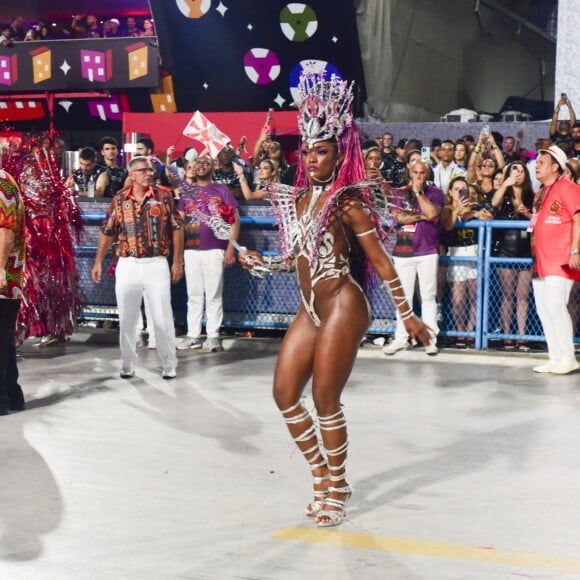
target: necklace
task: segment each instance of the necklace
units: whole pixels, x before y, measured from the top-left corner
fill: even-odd
[[[548,186],[543,185],[534,202],[534,208],[536,212],[539,213],[542,207],[547,196],[557,181],[559,181],[560,177],[558,179]]]
[[[310,201],[306,212],[302,215],[302,219],[304,223],[309,222],[312,218],[313,210],[325,188],[322,186],[312,186],[312,193]]]
[[[321,179],[317,179],[317,182],[320,184],[327,184],[334,180],[335,176],[335,172],[333,171],[331,175],[326,179],[325,180]],[[311,172],[311,177],[312,179],[313,175]]]

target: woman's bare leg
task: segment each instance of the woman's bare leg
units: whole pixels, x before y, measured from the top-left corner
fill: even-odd
[[[466,298],[466,281],[453,281],[451,289],[453,318],[454,318],[456,331],[465,331],[465,320],[466,314],[465,310]]]
[[[520,271],[517,275],[517,287],[516,292],[517,304],[516,309],[517,315],[518,333],[520,336],[525,335],[529,308],[529,297],[532,281],[532,273],[530,269]]]
[[[516,274],[514,270],[505,268],[500,268],[498,271],[500,281],[501,295],[500,318],[500,326],[503,330],[505,334],[510,334],[512,315],[513,317],[513,308],[516,290]]]
[[[469,312],[469,317],[468,324],[466,330],[469,332],[473,332],[475,328],[476,316],[476,308],[477,286],[477,279],[468,279],[467,282],[467,295],[468,299],[466,303],[468,304]]]
[[[346,479],[346,462],[348,441],[346,422],[340,400],[341,394],[353,368],[359,345],[368,326],[368,313],[365,305],[359,300],[354,300],[346,307],[338,301],[331,311],[326,313],[325,319],[319,330],[315,349],[312,387],[314,400],[319,419],[320,432],[327,458],[330,483],[323,510],[315,519],[319,527],[340,524],[344,516],[344,504],[349,497],[351,492]]]
[[[319,512],[326,496],[328,485],[328,471],[325,459],[320,448],[315,424],[308,410],[303,406],[301,398],[304,388],[312,374],[315,346],[318,330],[305,310],[301,308],[283,341],[275,369],[273,394],[276,403],[281,411],[290,433],[309,465],[314,479],[314,499],[306,508],[306,515],[313,516]]]

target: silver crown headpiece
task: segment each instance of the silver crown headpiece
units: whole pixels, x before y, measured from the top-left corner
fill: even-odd
[[[353,122],[351,105],[353,98],[353,84],[342,80],[333,74],[328,81],[323,74],[306,71],[301,76],[298,87],[299,98],[298,107],[300,113],[298,123],[302,141],[310,147],[317,141],[322,141],[340,137],[346,128],[351,126]]]

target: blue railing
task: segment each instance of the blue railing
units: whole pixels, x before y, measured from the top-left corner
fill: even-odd
[[[531,258],[505,258],[492,256],[492,244],[494,232],[500,229],[527,229],[528,221],[483,221],[475,220],[459,225],[477,231],[478,249],[477,255],[468,257],[440,256],[442,275],[445,266],[475,264],[477,271],[475,286],[475,323],[472,330],[460,330],[454,317],[450,285],[445,281],[445,290],[442,296],[442,319],[440,323],[440,336],[452,338],[473,338],[476,349],[487,348],[491,340],[545,341],[535,308],[531,283],[519,311],[516,298],[516,287],[510,288],[515,300],[503,300],[502,282],[505,272],[515,279],[523,278],[527,285],[531,263]],[[238,265],[226,269],[224,285],[224,326],[248,328],[287,328],[301,302],[295,276],[291,274],[277,274],[261,280],[252,277]],[[77,260],[87,303],[84,316],[98,318],[102,307],[108,308],[107,318],[115,307],[114,285],[111,279],[99,287],[94,287],[89,275],[98,238],[98,227],[106,215],[103,211],[87,211],[83,216],[87,229],[93,232],[92,238],[85,236],[77,248]],[[278,237],[272,215],[242,215],[240,243],[269,255],[277,254],[278,249]],[[376,334],[392,334],[395,327],[395,311],[392,303],[377,279],[371,280],[366,284],[372,311],[372,321],[368,332]],[[184,322],[185,284],[174,289],[174,310],[178,324]],[[517,319],[525,311],[525,332],[520,333],[517,328]],[[501,328],[502,308],[509,322],[508,332]],[[467,311],[460,314],[466,322],[471,314]],[[574,298],[580,311],[580,291]],[[576,340],[580,342],[577,327]]]

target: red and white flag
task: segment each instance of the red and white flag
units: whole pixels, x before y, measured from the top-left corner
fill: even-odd
[[[230,138],[218,129],[216,125],[209,121],[200,111],[196,111],[191,119],[188,123],[183,131],[183,135],[195,140],[201,141],[208,150],[211,156],[215,158],[220,151],[230,142]]]

